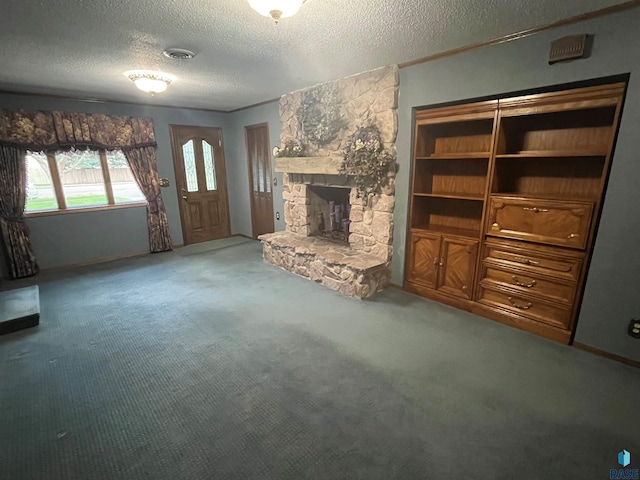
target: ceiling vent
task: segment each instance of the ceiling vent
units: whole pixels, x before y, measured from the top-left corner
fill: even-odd
[[[175,48],[171,48],[163,51],[163,55],[169,58],[179,60],[187,60],[191,59],[195,57],[195,53],[191,51],[185,49]]]

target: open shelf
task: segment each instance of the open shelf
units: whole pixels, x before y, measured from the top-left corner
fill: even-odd
[[[477,200],[483,198],[486,190],[488,159],[481,160],[475,159],[459,159],[455,161],[440,159],[416,162],[414,169],[414,184],[413,188],[414,194]]]
[[[441,225],[428,224],[424,224],[416,227],[412,227],[411,231],[415,233],[424,232],[430,232],[473,239],[477,239],[480,235],[480,231],[478,230],[460,228]]]
[[[498,143],[497,154],[531,154],[525,152],[536,152],[536,156],[544,156],[539,152],[548,152],[550,156],[568,156],[557,152],[573,152],[573,156],[578,152],[588,152],[600,154],[609,150],[613,132],[612,128],[616,110],[615,106],[562,111],[558,112],[510,116],[502,116],[498,136]]]
[[[555,157],[522,157],[515,161],[510,157],[501,156],[496,158],[492,193],[516,195],[528,197],[563,199],[582,199],[595,200],[600,195],[602,178],[605,162],[605,156],[585,156],[567,157],[559,159]]]
[[[434,158],[439,157],[444,158],[472,156],[478,156],[478,152],[482,152],[480,156],[487,156],[492,147],[493,118],[488,119],[480,119],[434,124],[418,125],[415,147],[415,156],[419,158],[428,157]]]
[[[453,198],[445,198],[433,196],[423,196],[413,195],[413,209],[411,223],[411,228],[420,228],[429,225],[431,230],[435,228],[450,228],[469,231],[480,232],[482,215],[484,203],[475,199],[474,200]]]
[[[480,194],[475,195],[471,194],[462,194],[440,193],[416,193],[413,195],[420,197],[429,197],[450,199],[454,199],[476,201],[484,201],[484,195]]]
[[[538,150],[536,151],[521,151],[509,154],[500,154],[496,155],[496,158],[501,159],[512,158],[510,159],[529,158],[558,158],[591,157],[603,157],[607,155],[605,151],[597,152],[586,150]]]
[[[488,159],[490,156],[490,152],[480,152],[450,153],[434,154],[427,156],[416,157],[417,160],[436,160],[440,159],[445,160],[452,160],[479,159]]]
[[[594,201],[593,196],[584,196],[567,193],[564,194],[560,193],[537,193],[533,194],[513,192],[499,192],[490,194],[502,197],[524,198],[546,200],[569,201],[581,201],[585,202]]]

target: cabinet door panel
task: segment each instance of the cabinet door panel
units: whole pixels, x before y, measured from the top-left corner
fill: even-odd
[[[583,249],[586,245],[593,207],[591,202],[565,202],[527,198],[516,198],[492,196],[490,210],[489,235],[526,240],[536,242]]]
[[[411,246],[409,276],[409,281],[417,283],[430,288],[436,288],[441,236],[436,234],[412,234],[411,239]]]
[[[446,293],[466,298],[471,298],[473,277],[477,258],[478,242],[459,238],[451,238],[445,236],[442,240],[442,247],[440,265],[440,271],[438,289]]]

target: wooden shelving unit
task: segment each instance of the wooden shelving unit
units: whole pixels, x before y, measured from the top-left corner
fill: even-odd
[[[571,342],[592,249],[617,129],[625,84],[615,84],[418,111],[415,118],[415,136],[405,289],[565,343]]]

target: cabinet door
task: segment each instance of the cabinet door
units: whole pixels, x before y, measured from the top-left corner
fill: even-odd
[[[471,298],[472,284],[477,257],[478,245],[478,241],[443,236],[442,243],[438,289],[446,293],[466,298]]]
[[[422,233],[420,234],[412,234],[409,271],[408,280],[430,288],[436,288],[441,236],[437,234]]]
[[[593,202],[567,202],[526,198],[519,198],[492,196],[490,206],[489,235],[526,240],[534,242],[584,249],[586,245],[593,208]]]

